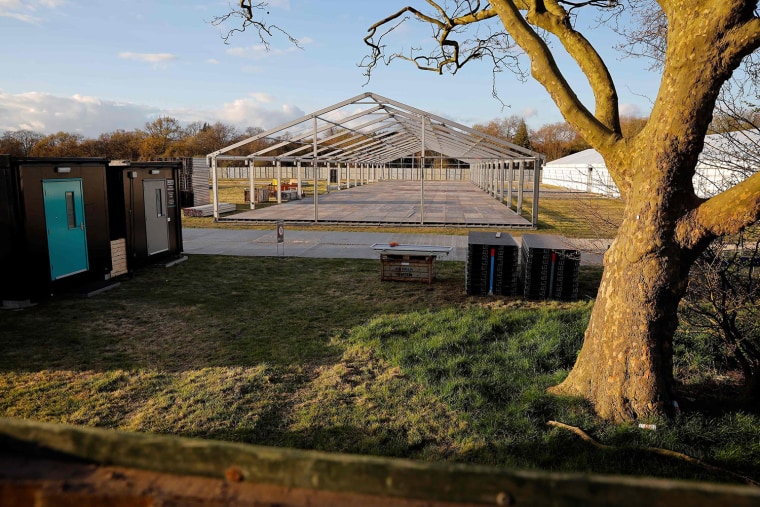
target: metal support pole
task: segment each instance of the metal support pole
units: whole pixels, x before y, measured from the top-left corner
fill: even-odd
[[[541,162],[540,159],[534,159],[533,195],[532,200],[532,225],[537,228],[538,222],[538,217],[540,186],[540,166]]]
[[[498,196],[498,166],[496,161],[492,161],[491,163],[492,179],[491,177],[492,185],[492,197],[497,200]]]
[[[513,190],[514,168],[515,161],[510,160],[507,171],[507,197],[508,207],[512,210]]]
[[[424,224],[424,177],[425,155],[425,134],[426,128],[425,121],[425,117],[423,114],[422,119],[421,149],[420,185],[421,193],[420,218],[420,224]]]
[[[502,201],[502,176],[501,161],[495,161],[495,199]]]
[[[281,180],[282,176],[282,171],[281,162],[278,158],[277,162],[276,160],[277,174],[276,178],[277,180],[277,203],[281,205],[282,199],[282,184]]]
[[[317,133],[317,120],[316,115],[313,119],[313,156],[314,184],[313,188],[314,190],[314,219],[315,223],[319,221],[318,214],[318,163],[317,156],[318,152]]]
[[[526,161],[521,160],[518,164],[518,179],[519,177],[518,186],[518,194],[517,209],[516,211],[519,216],[522,216],[522,212],[524,191],[524,174]]]
[[[297,188],[298,198],[300,201],[302,194],[302,164],[300,159],[298,160],[297,161]]]
[[[212,184],[213,204],[213,215],[215,223],[218,220],[219,216],[218,185],[217,164],[216,157],[214,155],[211,159]]]
[[[251,210],[255,209],[255,177],[254,173],[255,169],[255,158],[248,160],[249,182],[250,193],[249,198],[249,204]]]

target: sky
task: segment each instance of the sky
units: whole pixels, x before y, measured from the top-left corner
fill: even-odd
[[[370,26],[408,4],[424,9],[428,5],[422,0],[270,0],[265,20],[280,27],[300,42],[298,48],[276,31],[267,52],[255,32],[237,33],[225,45],[220,28],[209,23],[214,17],[229,11],[229,2],[209,0],[131,0],[127,2],[84,0],[0,0],[0,131],[28,129],[47,134],[65,130],[91,137],[118,129],[134,130],[161,116],[172,116],[184,124],[196,121],[229,123],[242,130],[252,126],[268,129],[368,91],[470,126],[511,115],[523,116],[531,128],[563,120],[546,91],[532,80],[522,82],[506,72],[498,75],[496,87],[505,107],[492,96],[492,73],[487,61],[468,64],[455,75],[418,71],[403,60],[376,69],[369,83],[358,65],[368,52],[363,40]],[[621,58],[613,52],[612,33],[590,21],[579,21],[577,27],[590,37],[605,58],[616,83],[622,114],[648,115],[660,78],[646,70],[647,61]],[[396,31],[389,42],[399,49],[429,43],[430,30],[419,23],[409,23]],[[566,57],[559,56],[559,64],[588,107],[593,108],[593,98],[581,75]]]

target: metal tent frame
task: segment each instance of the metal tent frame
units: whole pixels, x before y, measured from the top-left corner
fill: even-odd
[[[433,151],[446,158],[459,160],[470,165],[470,181],[503,203],[506,194],[507,202],[512,203],[514,180],[518,181],[517,214],[522,215],[524,171],[530,162],[534,166],[532,197],[532,226],[536,228],[538,219],[538,190],[540,178],[539,166],[544,158],[541,154],[436,115],[372,93],[367,92],[291,121],[211,153],[207,157],[212,175],[214,221],[219,220],[218,178],[218,161],[241,161],[252,169],[257,161],[269,161],[277,167],[279,184],[281,164],[287,162],[298,166],[299,193],[302,167],[309,166],[314,168],[314,221],[319,222],[317,185],[319,180],[319,166],[345,166],[350,177],[352,167],[361,180],[382,171],[389,162],[420,154],[420,167],[425,168],[426,151]],[[246,155],[234,155],[230,153],[261,140],[268,140],[267,146]],[[420,171],[421,214],[419,223],[424,223],[424,171]],[[250,169],[251,197],[254,193],[254,171]],[[282,199],[280,187],[278,183],[278,203]]]

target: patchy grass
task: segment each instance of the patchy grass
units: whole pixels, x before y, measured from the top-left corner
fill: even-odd
[[[539,215],[538,232],[552,234],[559,234],[573,238],[613,238],[617,233],[618,226],[622,219],[624,205],[621,200],[597,196],[590,194],[580,193],[578,194],[565,194],[561,197],[547,196],[541,196],[539,203]],[[532,214],[532,198],[526,193],[523,203],[523,210],[529,220]],[[514,196],[512,209],[516,208],[517,200]]]
[[[406,457],[423,460],[494,464],[513,467],[727,480],[722,473],[709,473],[681,461],[649,455],[641,448],[652,445],[684,452],[757,479],[760,474],[760,418],[744,406],[705,411],[696,404],[673,421],[657,421],[657,432],[643,431],[633,425],[610,425],[598,420],[581,400],[548,396],[544,388],[560,381],[572,365],[593,303],[528,302],[507,298],[477,298],[464,295],[464,265],[456,262],[439,263],[438,282],[431,284],[380,282],[378,261],[190,256],[188,261],[170,269],[148,268],[113,290],[88,300],[58,298],[24,311],[0,313],[0,415],[49,421],[271,445]],[[597,450],[568,433],[545,425],[550,418],[581,427],[599,441],[621,448],[615,451]],[[585,288],[592,293],[600,271],[583,269]]]

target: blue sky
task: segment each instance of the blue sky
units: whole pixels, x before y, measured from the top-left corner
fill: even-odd
[[[269,52],[263,51],[255,32],[237,34],[226,46],[210,20],[228,9],[227,1],[133,0],[125,2],[63,0],[0,0],[0,131],[25,128],[47,133],[63,130],[94,137],[105,131],[140,128],[159,115],[170,115],[185,123],[195,121],[222,121],[243,129],[249,125],[267,128],[368,91],[414,106],[468,125],[515,114],[524,117],[532,128],[562,119],[546,92],[531,80],[523,84],[508,74],[501,74],[496,84],[505,108],[491,96],[491,69],[487,64],[478,62],[451,76],[419,71],[402,61],[376,70],[369,85],[357,64],[367,52],[362,40],[371,24],[408,4],[425,9],[424,0],[277,0],[270,2],[268,21],[277,24],[301,41],[302,50],[295,47],[284,37],[275,35]],[[617,85],[623,113],[648,115],[660,77],[646,71],[646,61],[622,60],[610,50],[614,44],[611,33],[588,21],[579,23],[603,51]],[[396,42],[404,47],[423,42],[429,33],[421,24],[412,23],[397,32]],[[583,79],[564,58],[559,63],[586,103],[594,106]]]

